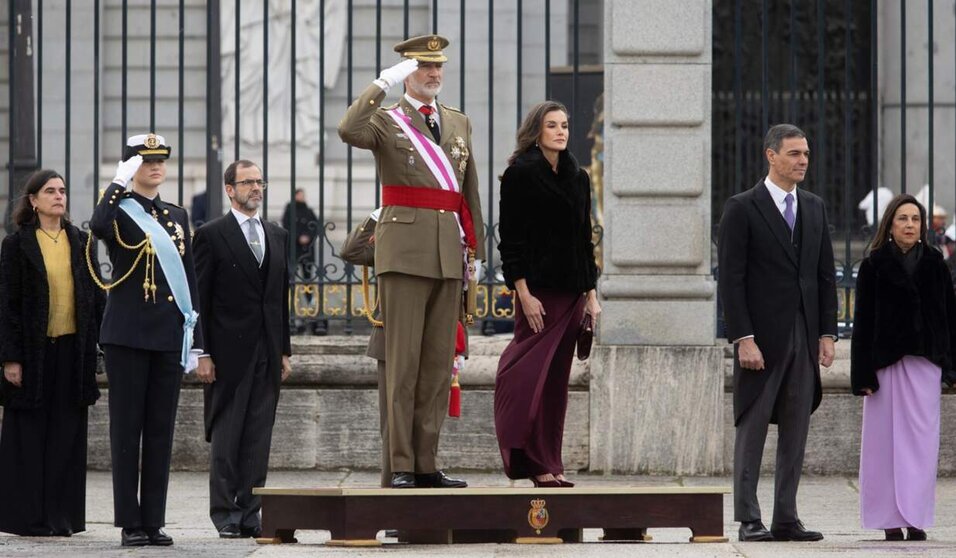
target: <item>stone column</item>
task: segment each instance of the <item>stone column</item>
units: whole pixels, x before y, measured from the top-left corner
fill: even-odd
[[[722,472],[723,391],[722,348],[715,345],[715,282],[711,272],[710,187],[711,103],[711,2],[707,0],[608,0],[605,5],[606,128],[604,273],[599,286],[604,311],[591,364],[590,468],[600,472],[702,474]]]

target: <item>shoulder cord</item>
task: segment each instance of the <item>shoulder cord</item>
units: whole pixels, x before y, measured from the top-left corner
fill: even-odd
[[[383,321],[375,319],[373,316],[375,309],[377,309],[379,305],[379,300],[378,289],[376,292],[376,299],[374,307],[370,305],[369,282],[369,273],[368,266],[363,266],[362,285],[362,291],[364,307],[364,312],[369,322],[375,327],[383,327]]]
[[[144,293],[144,300],[148,300],[151,294],[154,302],[157,289],[155,279],[155,250],[152,245],[150,233],[146,233],[144,240],[134,245],[128,244],[122,240],[117,223],[113,221],[113,227],[117,243],[123,248],[129,250],[140,250],[128,271],[121,277],[108,284],[103,283],[100,277],[98,271],[94,269],[91,256],[91,250],[93,243],[93,236],[92,231],[88,236],[85,253],[88,270],[96,285],[104,291],[108,291],[118,286],[131,276],[142,258],[146,255],[146,272],[143,285]]]

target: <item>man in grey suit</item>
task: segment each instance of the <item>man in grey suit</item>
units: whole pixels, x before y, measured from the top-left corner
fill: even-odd
[[[739,539],[743,541],[794,540],[821,541],[823,534],[805,529],[797,513],[796,498],[803,462],[810,417],[821,401],[820,365],[831,366],[837,330],[834,262],[824,202],[820,197],[796,187],[807,173],[810,152],[805,133],[791,124],[771,126],[763,143],[769,171],[752,189],[731,197],[725,205],[718,233],[718,287],[723,301],[728,340],[735,344],[734,379],[734,408],[736,432],[734,459],[734,492],[735,520],[740,522]],[[778,425],[773,521],[769,532],[763,524],[756,494],[763,451],[769,423]]]

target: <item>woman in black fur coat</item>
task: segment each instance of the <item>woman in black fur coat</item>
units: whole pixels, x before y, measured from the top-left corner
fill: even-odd
[[[941,379],[951,371],[956,358],[956,298],[948,269],[940,252],[927,244],[926,211],[913,196],[904,194],[894,198],[886,209],[868,255],[861,264],[857,279],[854,326],[851,353],[851,381],[854,394],[864,396],[860,473],[860,506],[863,528],[884,529],[887,540],[903,540],[905,526],[908,540],[926,540],[925,530],[934,522],[935,490],[940,433]]]
[[[12,218],[19,229],[4,239],[0,251],[0,361],[4,367],[0,387],[0,402],[4,407],[0,444],[0,531],[27,536],[67,536],[85,530],[85,501],[88,407],[100,396],[95,379],[97,339],[105,298],[90,276],[85,258],[86,235],[66,219],[66,189],[62,177],[54,171],[40,170],[29,177]]]
[[[536,486],[573,486],[565,477],[561,453],[570,371],[576,339],[586,313],[595,324],[601,310],[595,291],[597,275],[592,240],[590,180],[567,149],[568,136],[567,110],[558,102],[545,102],[534,106],[517,133],[517,147],[501,179],[499,232],[502,269],[508,287],[517,292],[514,338],[500,357],[495,386],[495,426],[505,471],[509,478],[530,478]]]

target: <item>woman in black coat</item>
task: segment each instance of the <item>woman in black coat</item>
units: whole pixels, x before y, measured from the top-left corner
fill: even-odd
[[[0,251],[0,361],[4,367],[0,386],[0,402],[4,407],[0,444],[0,531],[26,536],[66,536],[85,530],[85,498],[88,408],[100,396],[95,380],[97,336],[106,296],[94,285],[85,260],[86,234],[70,223],[66,216],[66,190],[62,177],[54,171],[40,170],[29,177],[13,217],[19,229],[4,239]],[[93,267],[99,266],[94,256]]]
[[[502,269],[508,287],[516,292],[515,336],[500,358],[495,385],[495,426],[505,472],[510,479],[530,478],[536,486],[573,486],[565,479],[561,451],[569,378],[575,343],[586,313],[595,324],[601,310],[595,291],[597,276],[592,240],[590,180],[567,150],[568,130],[567,110],[558,102],[545,102],[534,106],[517,132],[517,147],[501,179],[499,232]]]
[[[927,243],[926,211],[913,196],[903,194],[894,198],[886,209],[868,255],[861,264],[857,280],[854,325],[851,353],[851,381],[854,394],[864,396],[860,473],[860,506],[863,528],[884,529],[887,540],[902,540],[905,526],[908,540],[926,540],[925,528],[934,522],[935,490],[939,444],[941,380],[950,373],[956,358],[956,298],[948,269],[941,253]]]

